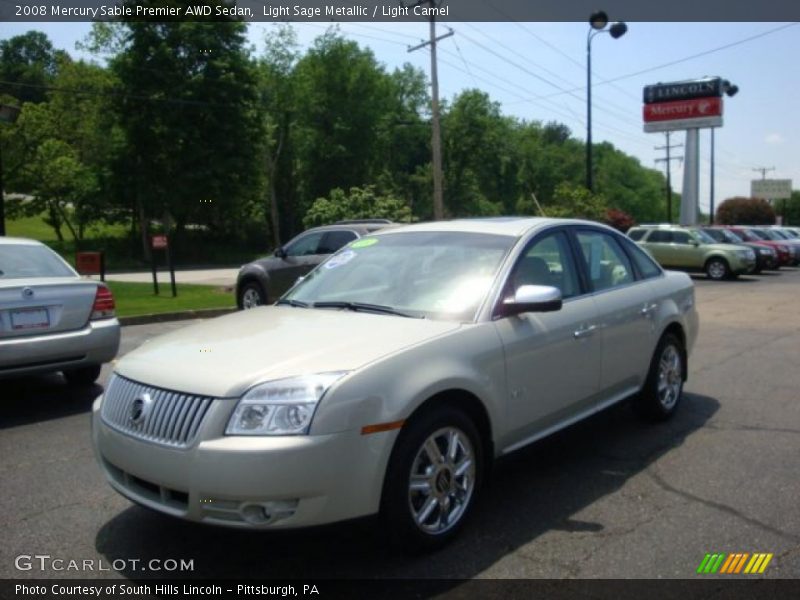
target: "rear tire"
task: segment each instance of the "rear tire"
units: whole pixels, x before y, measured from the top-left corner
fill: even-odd
[[[705,272],[710,279],[717,281],[727,279],[731,277],[731,271],[726,259],[715,257],[707,260],[705,267]]]
[[[99,377],[101,370],[101,365],[92,365],[90,366],[62,371],[65,378],[70,385],[83,386],[92,385]]]
[[[666,333],[660,340],[653,357],[645,384],[634,403],[634,407],[639,415],[647,420],[654,421],[663,421],[669,419],[675,412],[681,400],[686,367],[685,350],[682,343],[678,337],[671,333]]]
[[[475,498],[483,477],[484,462],[482,441],[475,425],[464,413],[450,406],[438,406],[408,422],[398,437],[386,472],[381,507],[382,530],[390,532],[389,541],[398,548],[409,553],[428,552],[443,546],[455,537],[463,526],[475,502]]]

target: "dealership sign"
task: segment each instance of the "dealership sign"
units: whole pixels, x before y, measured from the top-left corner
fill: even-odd
[[[645,86],[644,93],[643,119],[645,132],[662,132],[679,130],[722,127],[723,102],[721,96],[724,87],[721,78],[716,77],[697,80]]]
[[[667,83],[661,83],[645,86],[643,93],[643,99],[645,104],[678,100],[686,100],[696,98],[721,97],[723,92],[723,80],[719,77],[710,77],[701,79]]]

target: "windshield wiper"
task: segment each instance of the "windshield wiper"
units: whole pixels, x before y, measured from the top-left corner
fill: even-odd
[[[275,303],[278,305],[289,305],[295,307],[307,308],[309,306],[308,303],[302,301],[291,299],[282,299]]]
[[[419,318],[424,319],[424,316],[417,316],[401,311],[389,306],[379,305],[359,302],[341,301],[320,301],[312,304],[312,308],[340,308],[355,311],[368,311],[399,316],[409,318]]]

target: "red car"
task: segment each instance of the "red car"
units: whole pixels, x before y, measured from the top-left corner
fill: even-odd
[[[780,266],[790,266],[794,264],[795,258],[794,252],[787,244],[768,239],[764,239],[751,231],[749,227],[741,226],[725,226],[725,227],[747,242],[757,243],[761,245],[768,246],[774,248],[777,253]]]

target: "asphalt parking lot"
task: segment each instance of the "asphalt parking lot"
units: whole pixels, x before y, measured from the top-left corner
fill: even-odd
[[[800,270],[786,269],[778,273],[721,283],[695,278],[701,329],[682,406],[673,421],[655,426],[641,424],[624,404],[499,462],[467,528],[455,543],[431,557],[401,557],[386,550],[380,532],[370,520],[300,532],[254,533],[212,528],[174,520],[135,506],[111,490],[94,461],[89,437],[89,411],[100,386],[72,392],[58,375],[0,382],[0,532],[0,578],[35,577],[149,577],[165,573],[125,570],[96,572],[16,570],[15,556],[45,554],[69,560],[191,559],[195,571],[171,576],[247,578],[359,577],[380,578],[625,578],[691,578],[707,552],[774,552],[765,577],[800,578],[800,310]],[[185,321],[125,327],[121,353],[129,351],[144,339],[191,323]]]

